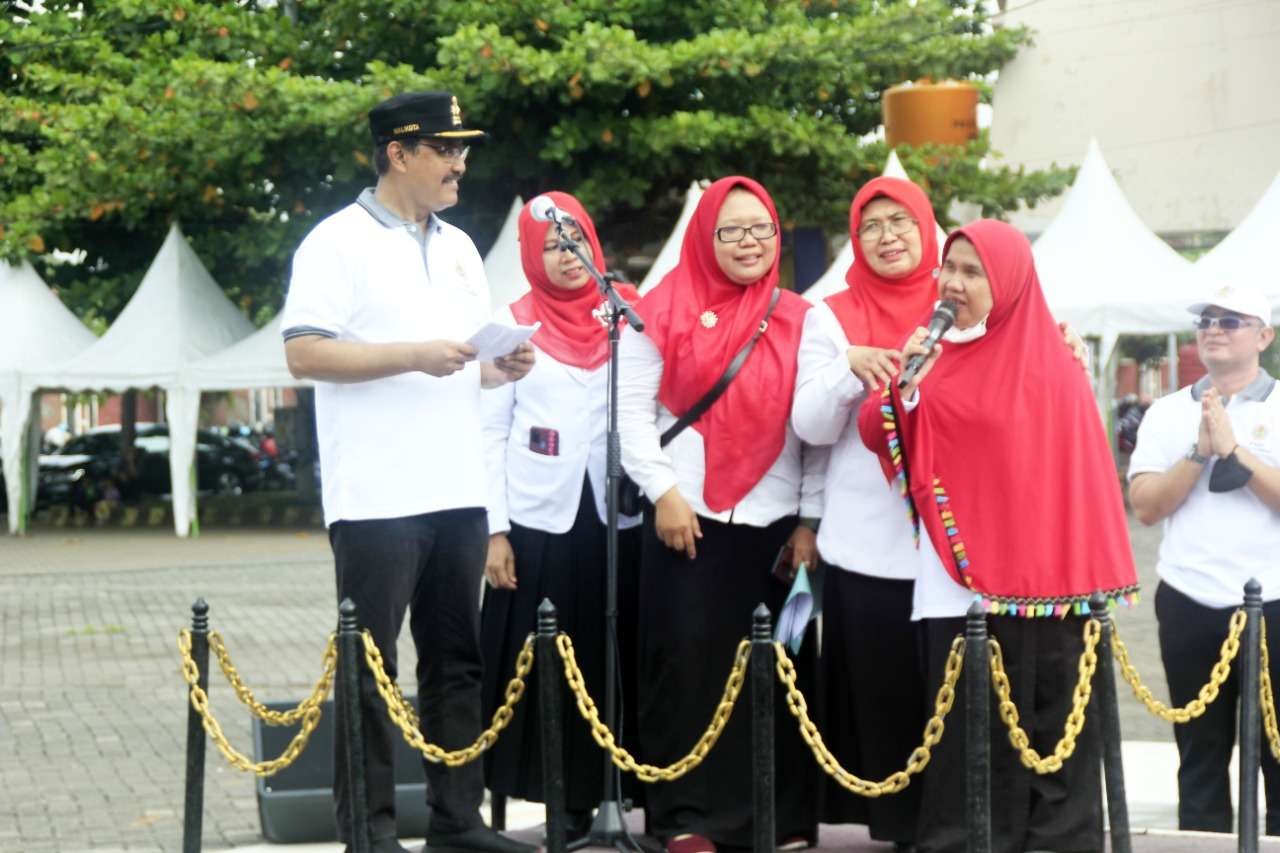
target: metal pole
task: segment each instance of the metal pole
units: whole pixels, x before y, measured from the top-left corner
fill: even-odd
[[[1122,739],[1112,652],[1114,625],[1106,597],[1098,591],[1090,599],[1091,614],[1100,624],[1101,631],[1097,651],[1098,665],[1095,688],[1089,712],[1100,714],[1103,752],[1102,756],[1112,853],[1131,853],[1132,849],[1121,749]]]
[[[1259,844],[1258,779],[1260,768],[1260,622],[1262,614],[1262,587],[1256,579],[1250,579],[1244,586],[1244,607],[1247,618],[1240,658],[1239,683],[1240,698],[1239,735],[1239,769],[1238,850],[1242,853],[1256,853]]]
[[[567,841],[566,787],[563,764],[563,721],[561,713],[561,663],[556,645],[557,625],[557,611],[550,599],[544,599],[538,609],[538,625],[536,645],[544,791],[546,815],[546,853],[564,853]]]
[[[753,812],[754,816],[753,853],[772,853],[776,850],[774,707],[773,686],[775,659],[770,610],[762,603],[754,610],[751,638],[750,677],[751,681],[752,727]]]
[[[989,698],[991,693],[986,613],[980,601],[975,600],[966,616],[964,679],[965,685],[966,853],[991,853],[990,756]]]
[[[191,704],[189,688],[187,699],[188,724],[187,729],[185,792],[182,853],[199,853],[202,846],[202,818],[204,794],[204,779],[206,740],[200,716]],[[191,653],[199,674],[198,685],[208,694],[208,606],[203,598],[199,598],[192,604]]]
[[[369,853],[370,846],[365,761],[362,736],[361,677],[362,638],[358,628],[356,606],[350,598],[343,598],[339,608],[339,667],[338,700],[343,710],[343,730],[337,734],[343,739],[347,769],[347,783],[350,801],[349,819],[351,828],[350,853]]]

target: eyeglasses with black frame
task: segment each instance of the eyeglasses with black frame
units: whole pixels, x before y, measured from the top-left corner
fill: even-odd
[[[1225,316],[1212,316],[1202,315],[1193,321],[1194,328],[1201,331],[1208,331],[1215,327],[1219,328],[1225,331],[1234,331],[1256,324],[1249,318],[1231,315]]]
[[[715,229],[715,235],[718,241],[724,243],[734,243],[741,242],[749,232],[755,240],[764,240],[777,235],[778,225],[772,222],[754,224],[750,226],[725,226]]]
[[[912,217],[900,214],[891,217],[886,221],[875,219],[863,222],[859,229],[858,233],[861,240],[868,241],[880,239],[887,227],[889,232],[898,236],[905,235],[918,226],[917,221]]]

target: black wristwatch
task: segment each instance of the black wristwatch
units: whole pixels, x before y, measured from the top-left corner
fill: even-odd
[[[1199,454],[1197,448],[1197,444],[1193,443],[1184,458],[1192,462],[1203,466],[1209,462],[1211,457]]]

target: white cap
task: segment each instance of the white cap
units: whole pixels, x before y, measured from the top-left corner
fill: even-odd
[[[1214,306],[1240,314],[1259,318],[1265,326],[1271,324],[1272,313],[1270,300],[1261,290],[1253,286],[1229,284],[1217,289],[1208,300],[1195,303],[1189,306],[1187,310],[1193,314],[1200,315],[1207,307]]]

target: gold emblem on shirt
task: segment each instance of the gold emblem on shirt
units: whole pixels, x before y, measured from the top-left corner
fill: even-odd
[[[707,329],[711,329],[715,327],[718,322],[718,317],[714,311],[707,310],[700,315],[699,320],[702,326]]]
[[[1257,424],[1252,431],[1252,439],[1257,442],[1262,442],[1266,440],[1268,436],[1268,430],[1266,424]]]

